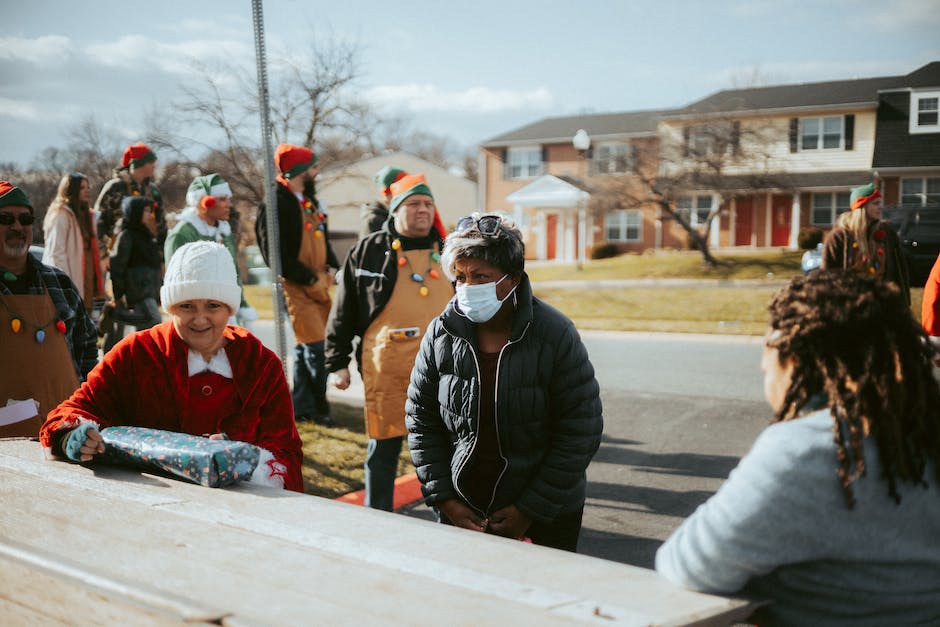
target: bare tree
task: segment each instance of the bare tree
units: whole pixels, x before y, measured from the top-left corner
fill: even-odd
[[[781,139],[780,129],[771,124],[758,121],[743,122],[732,118],[713,117],[704,122],[683,127],[674,136],[667,133],[654,140],[634,142],[626,173],[609,179],[592,196],[590,208],[597,215],[611,210],[655,206],[661,216],[676,223],[687,233],[692,247],[700,251],[706,263],[715,267],[720,263],[709,250],[710,234],[720,210],[736,193],[757,189],[780,189],[788,187],[786,177],[774,171],[772,149]],[[695,207],[683,206],[682,200],[696,192],[707,192],[715,198],[706,215],[699,215]]]

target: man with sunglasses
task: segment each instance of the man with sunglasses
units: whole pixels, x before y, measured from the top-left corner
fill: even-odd
[[[403,177],[390,184],[391,199],[389,204],[391,217],[380,230],[359,241],[350,252],[343,267],[334,305],[327,325],[326,348],[326,367],[338,389],[347,389],[350,383],[349,359],[354,350],[364,386],[366,428],[369,439],[365,464],[365,506],[391,512],[394,504],[394,486],[403,439],[406,434],[404,408],[409,379],[424,331],[453,296],[453,289],[441,272],[440,251],[446,233],[423,173]]]
[[[8,424],[0,424],[0,437],[37,435],[47,413],[73,392],[97,362],[97,332],[87,314],[79,290],[63,271],[43,264],[28,252],[33,239],[34,210],[26,194],[19,188],[6,181],[0,181],[0,373],[0,405],[9,399],[27,402],[18,406],[23,413],[15,417],[20,419]],[[11,412],[0,423],[15,419]],[[30,400],[39,405],[29,405]]]

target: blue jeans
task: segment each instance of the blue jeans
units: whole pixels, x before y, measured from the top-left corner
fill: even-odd
[[[327,377],[324,360],[324,341],[295,345],[294,358],[292,400],[295,418],[306,417],[314,419],[329,415],[330,407],[326,397]]]
[[[394,495],[394,482],[397,476],[398,460],[402,447],[403,437],[395,437],[381,440],[369,439],[367,447],[367,455],[365,465],[365,506],[386,511],[393,511]]]

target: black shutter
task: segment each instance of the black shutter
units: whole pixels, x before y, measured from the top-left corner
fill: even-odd
[[[502,177],[504,180],[509,178],[508,150],[507,148],[501,149],[502,173]]]
[[[690,154],[690,149],[689,145],[691,132],[689,127],[684,127],[683,132],[683,156],[687,158]]]
[[[845,150],[854,150],[854,128],[855,118],[854,114],[848,114],[844,116],[844,140]]]
[[[541,148],[541,170],[542,174],[547,173],[548,155],[548,151],[547,146],[543,145]]]
[[[740,121],[732,121],[731,140],[732,154],[736,156],[740,154],[740,140],[741,126]]]
[[[790,152],[794,153],[798,151],[799,127],[799,122],[798,118],[791,118],[789,125],[789,138]]]

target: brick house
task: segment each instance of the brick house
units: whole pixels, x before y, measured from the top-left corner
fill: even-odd
[[[839,213],[848,209],[849,188],[871,181],[876,171],[883,180],[887,203],[940,200],[940,131],[936,107],[940,92],[940,62],[934,62],[907,75],[721,91],[679,109],[549,118],[493,138],[481,145],[481,201],[487,210],[512,211],[527,237],[527,254],[534,259],[574,260],[588,256],[593,247],[610,241],[624,250],[641,251],[650,248],[684,248],[688,239],[681,227],[667,219],[654,203],[637,203],[633,207],[591,212],[592,196],[616,178],[622,182],[646,167],[665,177],[678,177],[683,171],[719,163],[709,185],[686,185],[671,201],[696,228],[710,223],[709,245],[714,249],[741,247],[796,247],[799,230],[807,226],[829,228]],[[590,137],[590,150],[578,151],[571,141],[580,128]]]

